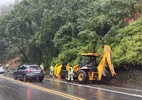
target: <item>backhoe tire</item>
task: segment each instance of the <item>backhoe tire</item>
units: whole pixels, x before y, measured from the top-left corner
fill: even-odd
[[[78,73],[77,78],[79,83],[85,84],[86,83],[88,79],[88,75],[86,71],[82,70],[81,69]]]

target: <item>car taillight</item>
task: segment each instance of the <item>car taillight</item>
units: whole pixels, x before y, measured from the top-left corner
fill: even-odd
[[[26,70],[26,72],[30,73],[34,71],[31,70]]]
[[[44,73],[44,70],[42,68],[41,73]]]

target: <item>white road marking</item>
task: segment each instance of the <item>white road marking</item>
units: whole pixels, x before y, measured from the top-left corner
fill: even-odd
[[[64,81],[51,79],[47,79],[47,80],[58,81],[59,82],[60,81],[62,83],[66,83],[78,86],[85,87],[93,89],[105,91],[114,93],[126,95],[131,96],[138,97],[142,98],[142,95],[135,94],[123,92],[113,90],[101,88],[89,86],[87,85],[78,84],[69,82],[69,83]],[[128,89],[126,90],[132,90],[140,92],[142,92],[141,90],[131,89],[126,88]]]

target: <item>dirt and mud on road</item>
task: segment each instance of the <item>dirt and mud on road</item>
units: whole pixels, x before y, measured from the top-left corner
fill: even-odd
[[[141,88],[142,90],[142,70],[138,68],[133,68],[129,70],[119,70],[118,69],[117,74],[115,78],[111,80],[111,84],[109,85],[115,85],[125,87],[126,87]]]

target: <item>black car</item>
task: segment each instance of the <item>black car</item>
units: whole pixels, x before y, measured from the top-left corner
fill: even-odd
[[[17,69],[14,71],[13,76],[15,80],[18,79],[20,79],[24,81],[25,82],[28,80],[39,80],[37,81],[42,82],[44,78],[44,70],[43,70],[38,66],[40,65],[32,64],[33,65],[27,64],[23,64],[25,65],[22,65]]]

